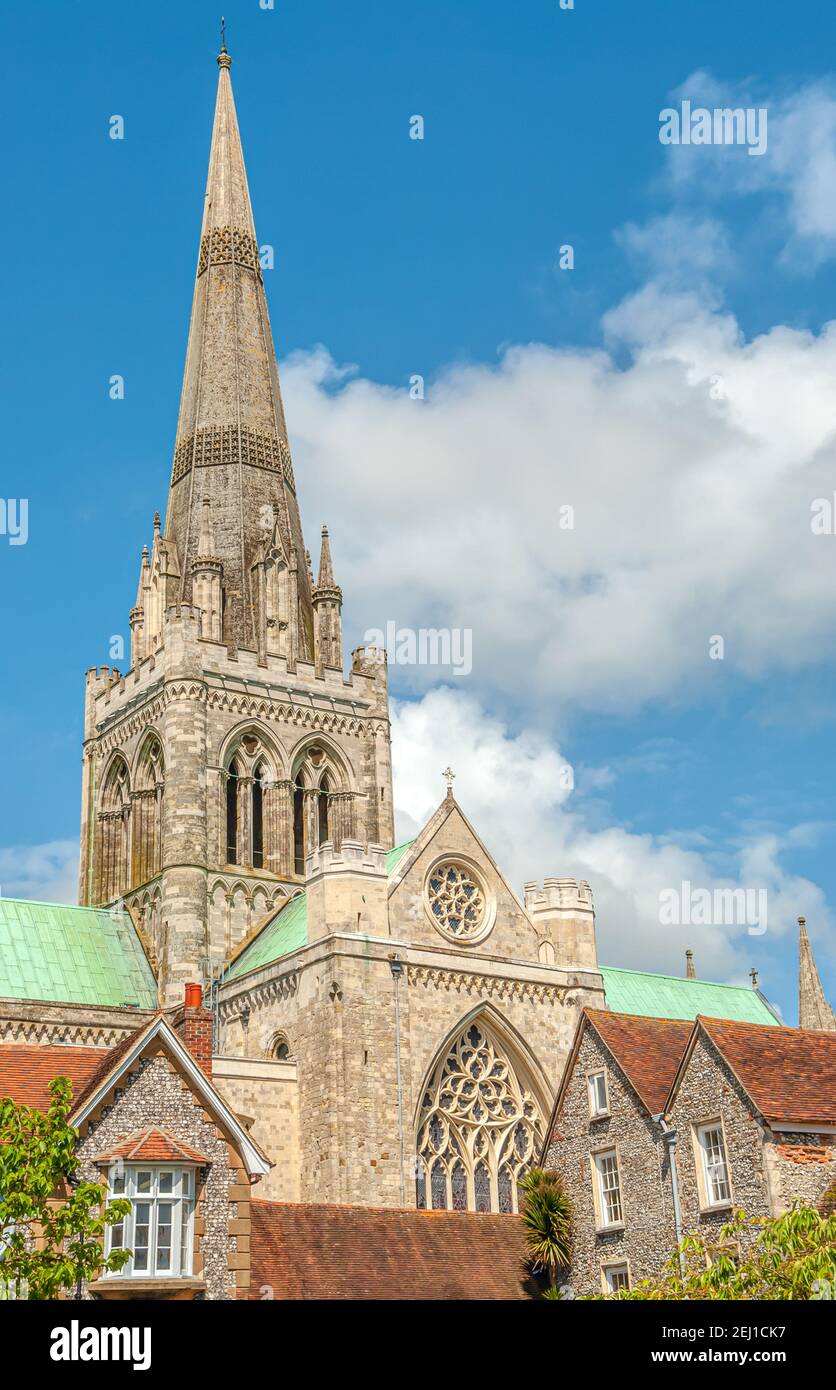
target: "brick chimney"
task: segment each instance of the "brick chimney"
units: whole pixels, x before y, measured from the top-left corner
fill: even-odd
[[[211,1079],[212,1073],[213,1018],[211,1010],[203,1006],[201,985],[188,982],[185,986],[185,998],[182,1010],[175,1023],[175,1028],[181,1039],[207,1076]]]

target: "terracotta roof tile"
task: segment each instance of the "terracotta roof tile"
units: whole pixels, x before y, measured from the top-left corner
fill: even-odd
[[[210,1162],[207,1156],[178,1140],[166,1131],[156,1126],[151,1126],[128,1137],[113,1147],[96,1156],[96,1162],[109,1162],[117,1158],[133,1162],[171,1162],[205,1164]]]
[[[822,1031],[763,1026],[720,1019],[700,1017],[699,1022],[724,1057],[751,1099],[766,1120],[781,1124],[836,1125],[836,1033]]]
[[[616,1060],[651,1115],[661,1113],[686,1046],[693,1030],[693,1022],[676,1019],[663,1019],[587,1009],[585,1014]]]
[[[111,1056],[113,1049],[52,1045],[38,1046],[6,1044],[0,1046],[0,1096],[10,1096],[17,1104],[25,1104],[45,1112],[50,1105],[49,1083],[58,1076],[68,1076],[73,1084],[74,1102]]]
[[[125,1036],[113,1047],[101,1054],[101,1061],[95,1072],[91,1074],[84,1088],[75,1095],[73,1108],[76,1112],[81,1106],[102,1084],[116,1067],[123,1057],[143,1034],[150,1031],[155,1019],[161,1015],[157,1014],[147,1022]]]
[[[526,1268],[526,1247],[522,1224],[517,1216],[270,1202],[255,1200],[251,1203],[252,1299],[263,1299],[266,1286],[277,1299],[432,1300],[517,1300],[532,1297],[535,1289]]]

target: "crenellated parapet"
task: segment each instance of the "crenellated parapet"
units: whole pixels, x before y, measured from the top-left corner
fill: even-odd
[[[388,935],[386,851],[383,846],[345,838],[338,848],[328,841],[318,846],[306,858],[306,883],[309,942],[337,933],[360,933],[372,936]]]

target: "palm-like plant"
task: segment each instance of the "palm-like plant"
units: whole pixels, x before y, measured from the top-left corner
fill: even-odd
[[[571,1206],[558,1173],[538,1168],[530,1170],[521,1183],[523,1201],[520,1209],[532,1262],[536,1269],[545,1269],[553,1283],[560,1270],[569,1264],[571,1252],[570,1230],[571,1224]]]

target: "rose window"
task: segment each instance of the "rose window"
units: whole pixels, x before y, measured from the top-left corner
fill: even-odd
[[[437,925],[449,935],[459,938],[471,937],[477,934],[483,926],[486,909],[485,893],[469,869],[457,863],[445,862],[436,867],[428,877],[427,891],[430,910]]]

